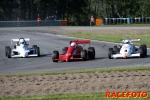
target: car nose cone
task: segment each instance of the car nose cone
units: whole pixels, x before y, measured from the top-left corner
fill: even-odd
[[[127,58],[127,55],[125,54],[124,53],[123,58]]]

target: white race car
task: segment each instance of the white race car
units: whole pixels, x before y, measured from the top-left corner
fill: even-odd
[[[11,39],[11,46],[13,42],[18,42],[14,45],[14,49],[12,49],[8,46],[5,47],[5,56],[9,58],[14,57],[29,57],[38,56],[39,58],[40,54],[40,49],[37,45],[33,45],[32,48],[30,48],[28,47],[30,43],[30,40],[29,38],[22,38],[18,39]],[[27,44],[26,40],[27,42],[28,40],[29,44]]]
[[[109,59],[116,58],[122,58],[135,57],[139,57],[143,58],[147,56],[147,46],[146,45],[142,45],[138,48],[135,47],[133,43],[133,42],[137,42],[141,40],[139,39],[124,39],[126,40],[121,40],[122,43],[124,43],[117,46],[116,44],[113,48],[109,48],[108,53],[108,57]]]

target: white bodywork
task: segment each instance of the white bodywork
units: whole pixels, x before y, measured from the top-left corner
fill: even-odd
[[[135,41],[134,42],[140,41],[140,39],[135,39],[131,40],[129,39],[128,38],[128,43],[126,43],[127,40],[122,40],[121,42],[125,43],[120,46],[122,46],[119,53],[117,54],[115,54],[111,55],[111,58],[122,58],[135,57],[140,57],[140,54],[138,50],[136,50],[134,44],[131,42]]]
[[[28,45],[30,44],[26,44],[26,40],[27,41],[31,41],[30,40],[29,38],[24,38],[24,42],[25,42],[24,44],[19,44],[20,40],[21,39],[12,39],[11,41],[11,45],[13,41],[14,43],[16,40],[17,44],[15,46],[17,47],[13,49],[11,51],[11,57],[26,57],[37,56],[39,55],[35,54],[35,50],[34,48],[28,48]],[[30,51],[34,52],[34,54],[29,54],[29,52],[32,52]],[[15,54],[16,53],[18,54]]]

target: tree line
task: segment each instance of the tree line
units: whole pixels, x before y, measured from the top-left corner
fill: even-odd
[[[38,16],[39,17],[43,20],[48,16],[56,19],[67,20],[74,25],[85,25],[88,23],[89,23],[90,16],[94,16],[94,18],[120,18],[125,17],[123,18],[130,17],[128,18],[141,17],[150,17],[150,0],[1,0],[0,7],[0,21],[13,21],[18,19],[19,17],[19,20],[36,20]]]

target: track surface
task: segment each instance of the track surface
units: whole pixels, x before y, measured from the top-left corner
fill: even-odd
[[[71,70],[90,69],[95,68],[110,67],[114,67],[135,66],[139,66],[143,65],[148,66],[150,65],[150,60],[149,53],[150,55],[150,50],[148,50],[148,55],[146,58],[142,58],[122,59],[108,59],[107,54],[108,56],[108,48],[112,47],[116,44],[110,43],[94,41],[91,41],[91,46],[95,47],[96,53],[96,58],[95,60],[81,61],[67,62],[63,62],[53,63],[52,60],[52,54],[53,50],[57,50],[61,52],[62,48],[66,46],[69,46],[69,41],[77,38],[69,38],[61,36],[53,31],[54,30],[78,30],[76,29],[82,30],[80,29],[85,30],[92,29],[91,27],[50,27],[52,28],[45,27],[35,28],[37,27],[34,27],[30,28],[0,28],[0,74],[8,74],[21,73],[38,72],[67,70]],[[10,40],[14,38],[21,38],[19,37],[30,38],[31,40],[30,44],[31,43],[30,47],[32,47],[32,45],[37,45],[40,47],[41,57],[23,58],[13,58],[9,59],[5,57],[5,46],[10,46],[11,44]],[[127,29],[149,29],[149,27],[128,27],[122,28],[124,27],[118,27],[126,30]],[[106,29],[111,29],[115,28],[117,29],[117,27],[93,27],[93,29],[95,29],[101,30],[105,28]]]

